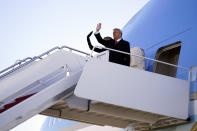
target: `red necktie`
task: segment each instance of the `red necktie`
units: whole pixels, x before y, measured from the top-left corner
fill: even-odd
[[[116,46],[118,42],[117,41],[116,39],[115,41],[115,46]]]

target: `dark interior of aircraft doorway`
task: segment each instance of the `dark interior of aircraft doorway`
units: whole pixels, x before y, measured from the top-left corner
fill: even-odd
[[[156,54],[156,58],[154,59],[161,61],[162,61],[176,65],[178,64],[179,56],[181,47],[181,43],[180,41],[160,48],[159,48]],[[154,64],[153,72],[154,72],[165,75],[173,77],[176,77],[177,72],[177,68],[176,67],[172,67],[172,66],[156,62]]]

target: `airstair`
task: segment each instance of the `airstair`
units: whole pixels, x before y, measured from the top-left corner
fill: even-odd
[[[100,125],[108,125],[123,128],[129,125],[132,126],[135,131],[143,131],[162,128],[186,123],[189,116],[189,80],[184,80],[128,67],[113,63],[108,62],[108,50],[102,53],[93,57],[89,54],[66,46],[56,47],[38,56],[31,58],[29,57],[15,64],[0,72],[0,131],[6,131],[14,127],[35,115],[40,113],[49,116]]]

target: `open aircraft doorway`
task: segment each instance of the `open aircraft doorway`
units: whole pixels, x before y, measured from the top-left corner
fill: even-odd
[[[178,64],[179,58],[181,47],[181,43],[179,40],[178,42],[162,47],[158,49],[156,55],[155,59],[161,61],[176,65]],[[174,67],[164,64],[155,62],[153,70],[153,72],[169,76],[174,77],[176,77],[177,73],[177,69],[178,68]]]

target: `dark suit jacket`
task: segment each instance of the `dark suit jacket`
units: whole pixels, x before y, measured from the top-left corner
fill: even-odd
[[[110,48],[117,50],[122,51],[129,53],[130,53],[130,46],[129,42],[125,41],[122,39],[116,44],[118,45],[115,45],[115,41],[114,39],[108,40],[107,41],[102,39],[102,38],[100,34],[100,33],[96,34],[95,33],[96,38],[100,44],[104,45],[105,47]],[[112,51],[109,51],[109,61],[112,62],[128,66],[130,66],[130,55],[120,53]]]
[[[92,35],[93,31],[91,32],[87,35],[87,42],[90,49],[91,51],[93,48],[93,47],[90,40],[90,36]],[[94,51],[99,53],[105,51],[107,49],[103,49],[95,48]]]

